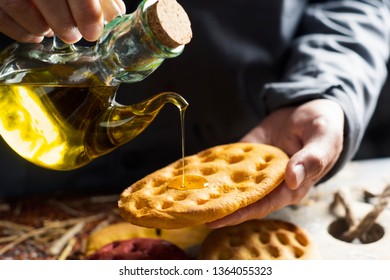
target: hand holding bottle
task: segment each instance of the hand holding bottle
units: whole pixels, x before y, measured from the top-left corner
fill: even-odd
[[[81,1],[77,0],[14,0],[10,1],[6,0],[0,0],[0,32],[17,41],[36,43],[41,42],[45,36],[49,37],[55,34],[66,43],[75,43],[83,37],[89,41],[93,41],[97,40],[103,31],[104,21],[110,21],[119,14],[124,13],[126,8],[122,0],[85,0]]]

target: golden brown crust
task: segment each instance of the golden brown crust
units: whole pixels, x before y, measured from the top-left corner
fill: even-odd
[[[135,183],[122,193],[118,204],[120,213],[125,220],[139,226],[157,228],[180,228],[207,223],[223,217],[264,197],[283,181],[286,165],[288,161],[288,156],[278,148],[268,145],[252,143],[234,143],[213,147],[194,155],[185,157],[185,173],[203,176],[208,180],[208,187],[204,188],[180,190],[168,187],[168,182],[174,177],[182,174],[182,163],[181,159],[149,175]]]
[[[238,225],[217,229],[211,232],[206,238],[202,244],[199,255],[199,259],[208,260],[287,260],[310,259],[318,259],[318,254],[315,247],[306,232],[301,228],[289,222],[278,220],[251,220]]]

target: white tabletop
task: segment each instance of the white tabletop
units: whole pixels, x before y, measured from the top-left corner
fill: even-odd
[[[333,199],[334,193],[339,192],[344,196],[348,198],[351,203],[351,209],[357,219],[362,219],[366,214],[372,210],[373,204],[364,202],[362,198],[364,189],[375,194],[380,194],[384,189],[386,185],[390,183],[390,158],[354,161],[346,165],[336,176],[324,183],[312,189],[306,198],[296,208],[288,207],[277,212],[271,215],[270,218],[277,218],[290,221],[300,226],[308,232],[314,244],[317,246],[321,259],[338,260],[342,259],[346,260],[353,259],[390,259],[390,205],[379,215],[375,222],[384,228],[384,236],[378,241],[368,244],[362,244],[357,242],[349,243],[339,240],[330,235],[328,231],[329,225],[337,219],[329,210],[329,206]]]

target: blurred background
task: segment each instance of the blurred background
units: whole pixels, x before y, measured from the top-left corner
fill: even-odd
[[[387,81],[383,89],[380,97],[378,101],[377,107],[369,125],[359,150],[354,159],[364,159],[371,158],[390,157],[390,112],[389,108],[390,100],[390,77],[388,77]],[[390,71],[389,63],[388,65],[388,71]]]
[[[175,134],[179,131],[178,110],[167,108],[160,114],[149,128],[123,149],[117,150],[105,156],[103,160],[96,160],[82,169],[69,172],[54,172],[34,166],[22,159],[7,146],[0,136],[0,199],[2,195],[1,190],[6,188],[14,194],[39,190],[52,190],[52,182],[60,183],[65,188],[96,190],[96,185],[113,190],[117,187],[121,190],[131,182],[142,177],[147,174],[172,162],[181,156],[180,140],[178,135],[176,143],[170,143],[171,149],[164,145],[171,134]],[[354,158],[356,160],[390,157],[390,111],[387,106],[390,102],[390,78],[387,79],[378,102],[377,107],[358,151]],[[153,85],[158,82],[159,76],[154,74],[141,85],[131,85],[122,86],[121,90],[127,98],[134,98],[128,92],[146,91],[141,97],[151,96]],[[207,119],[201,123],[206,123],[207,143],[218,143],[219,130],[207,127]],[[14,42],[0,33],[0,51]],[[174,75],[177,70],[174,65],[167,61],[162,67]],[[128,7],[128,12],[133,11],[140,1],[125,1]],[[190,128],[191,110],[186,113],[186,128]],[[189,101],[192,106],[199,108],[204,103],[195,103],[193,99]],[[194,150],[186,150],[187,154],[191,154],[200,147],[194,146]],[[220,95],[213,98],[219,101]],[[171,85],[165,85],[165,88],[171,88]],[[165,133],[161,133],[158,129],[163,129]],[[186,137],[187,144],[191,138]],[[182,56],[185,62],[185,52]],[[123,104],[133,104],[125,101]],[[142,168],[147,165],[148,169]]]
[[[362,142],[362,143],[354,159],[358,160],[361,159],[368,159],[373,158],[390,157],[390,107],[389,109],[390,101],[390,76],[385,84],[378,102],[376,110],[372,118]],[[12,40],[0,33],[0,50],[2,50],[13,42]],[[388,70],[390,73],[390,62],[388,65]],[[0,145],[4,145],[1,142]]]

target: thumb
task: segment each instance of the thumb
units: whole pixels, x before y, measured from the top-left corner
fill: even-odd
[[[340,151],[334,146],[325,141],[316,141],[318,142],[313,142],[306,145],[291,157],[286,167],[285,178],[286,185],[293,190],[305,185],[313,185],[319,181],[332,167],[335,163]]]

